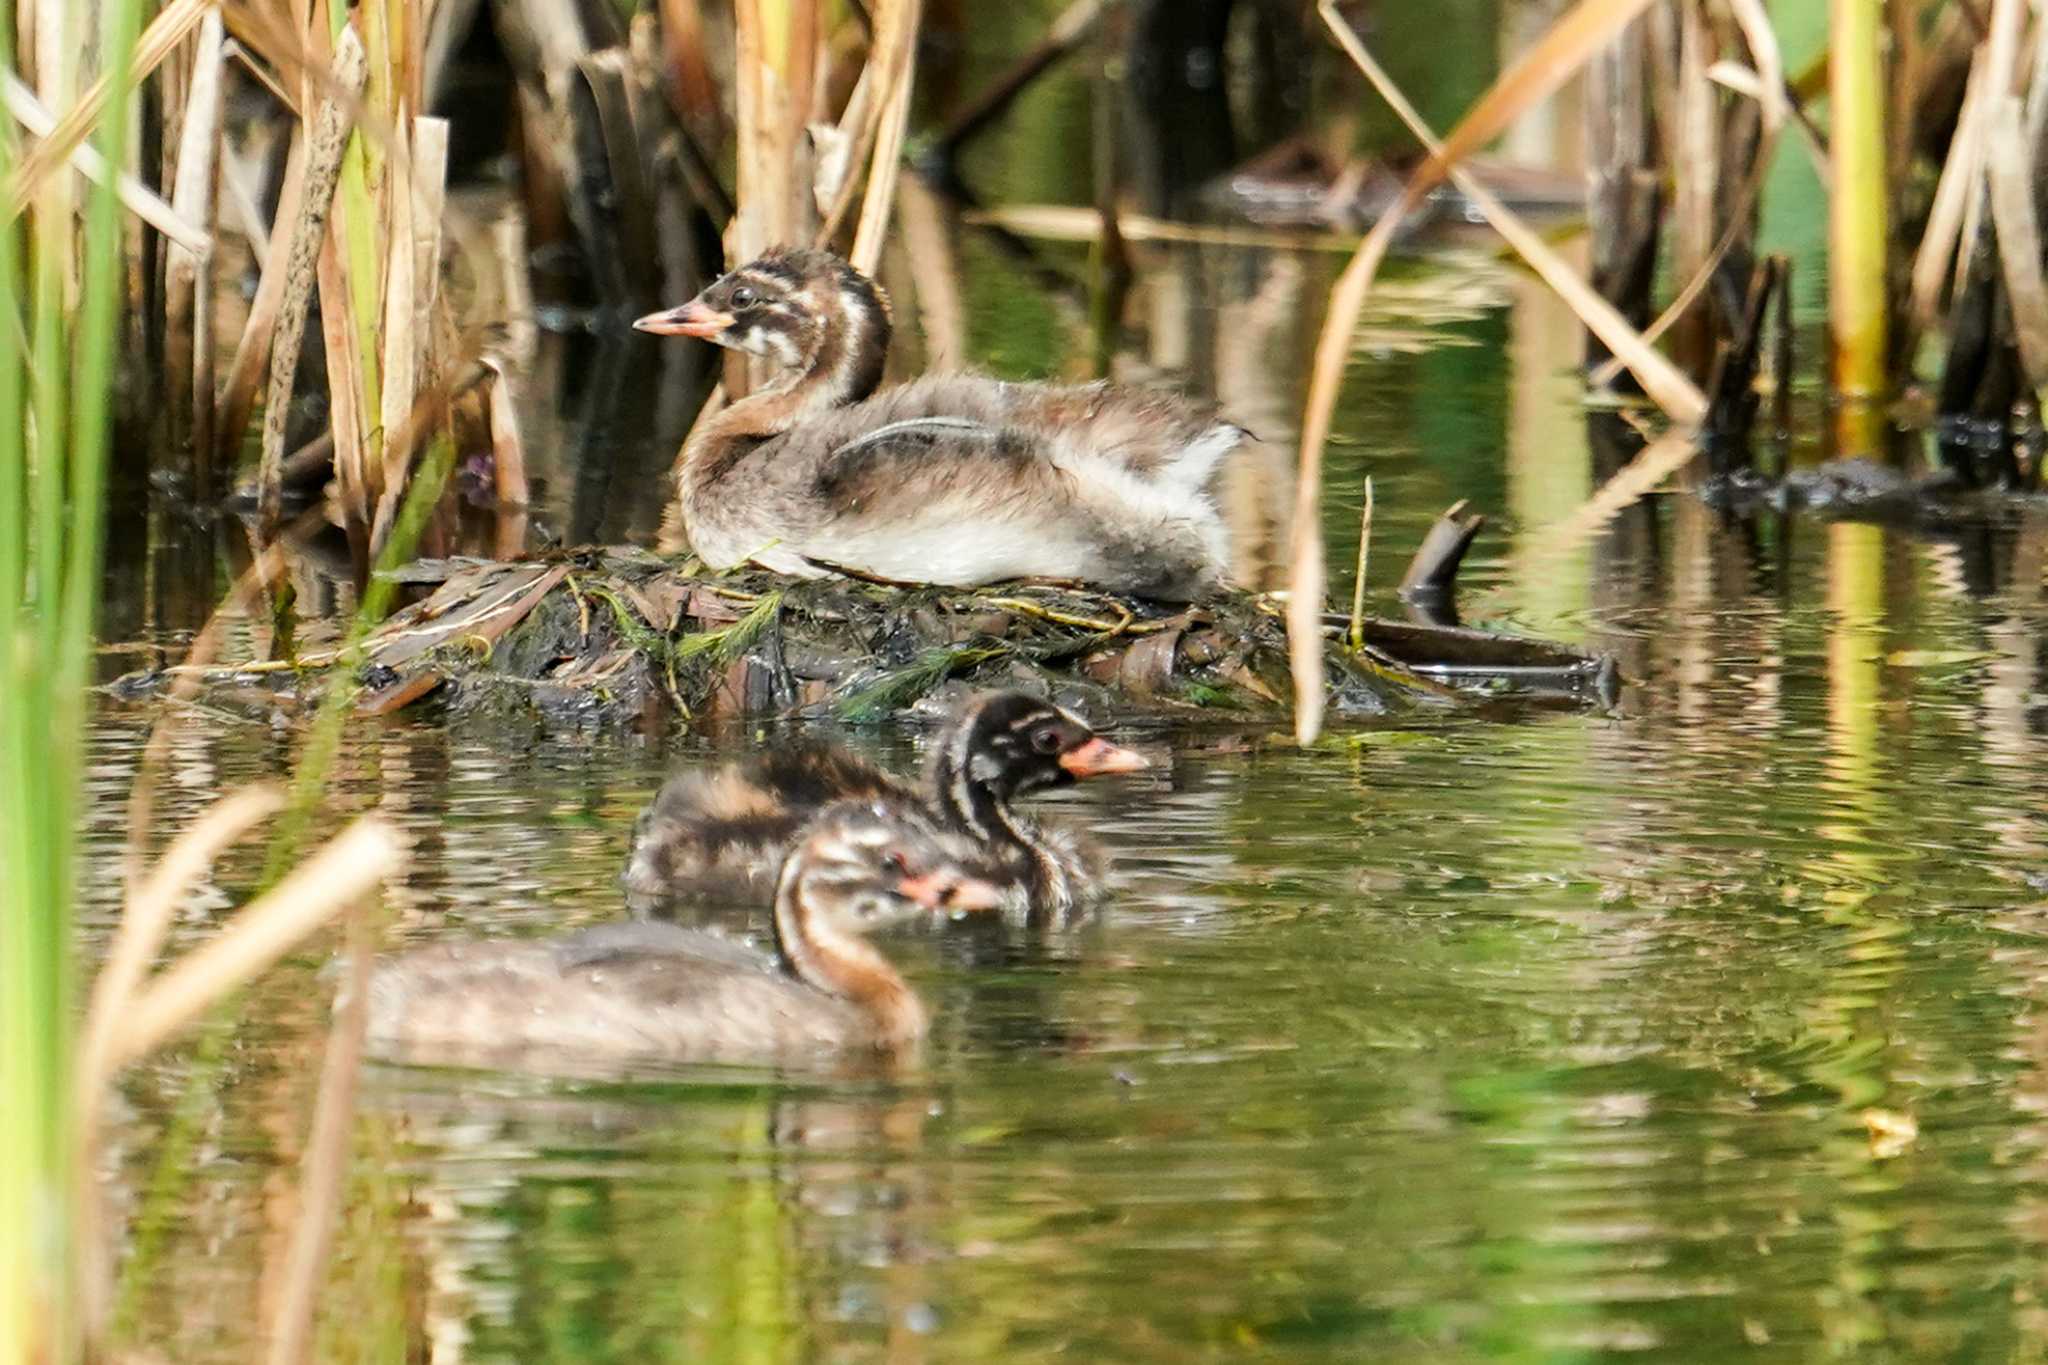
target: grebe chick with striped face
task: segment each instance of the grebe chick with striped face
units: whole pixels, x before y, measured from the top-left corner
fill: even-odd
[[[1035,820],[1014,808],[1019,797],[1089,778],[1138,771],[1149,765],[1140,754],[1111,743],[1069,711],[1018,690],[972,696],[948,721],[934,741],[925,784],[916,788],[843,748],[816,743],[782,744],[741,762],[680,774],[669,781],[640,818],[623,882],[638,907],[654,913],[672,903],[762,903],[793,838],[819,808],[838,799],[878,800],[918,814],[973,843],[975,873],[1003,887],[1009,909],[1056,922],[1100,899],[1107,886],[1102,856],[1093,843],[1065,826]]]
[[[973,851],[922,818],[869,803],[841,803],[819,814],[781,870],[774,905],[775,956],[705,933],[649,922],[605,925],[551,940],[443,944],[406,953],[382,964],[370,979],[368,1036],[373,1051],[414,1062],[504,1064],[548,1069],[551,1063],[706,1062],[782,1063],[855,1052],[901,1053],[914,1047],[927,1030],[927,1015],[914,990],[866,936],[896,924],[996,908],[1001,889],[965,870]]]
[[[1226,532],[1207,485],[1219,462],[1249,439],[1247,431],[1186,399],[1110,386],[1013,383],[973,374],[933,375],[878,392],[892,331],[882,290],[852,265],[825,250],[782,250],[737,267],[684,305],[637,320],[640,331],[696,338],[770,359],[785,367],[788,376],[699,423],[678,460],[680,510],[692,550],[716,569],[752,560],[782,573],[816,578],[838,566],[897,581],[972,586],[1004,579],[1035,577],[1082,581],[1110,591],[1177,602],[1207,596],[1222,586],[1229,556]]]

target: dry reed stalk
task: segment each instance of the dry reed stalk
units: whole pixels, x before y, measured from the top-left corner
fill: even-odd
[[[291,225],[296,223],[305,194],[306,170],[306,139],[295,130],[287,160],[267,250],[263,254],[258,285],[215,406],[220,418],[216,426],[216,459],[232,467],[253,410],[258,386],[262,383],[285,292],[292,245]]]
[[[124,170],[113,177],[118,196],[131,213],[189,252],[203,252],[210,248],[211,238],[205,229],[193,222]],[[11,116],[33,135],[46,138],[58,122],[42,100],[11,73],[0,73],[0,90]],[[107,168],[97,149],[81,142],[70,151],[68,165],[95,183],[105,184],[108,178]]]
[[[1981,174],[1992,112],[2013,87],[2023,7],[2012,0],[1995,0],[1989,31],[1973,55],[1963,103],[1911,273],[1909,318],[1915,330],[1928,330],[1937,322],[1944,286],[1967,266],[1968,253],[1957,250],[1961,243],[1972,241],[1984,190]]]
[[[2033,153],[2024,124],[2022,101],[2009,95],[1993,110],[1988,134],[1986,164],[1992,213],[2020,358],[2029,384],[2037,396],[2048,390],[2048,280],[2044,280],[2042,244],[2034,197]]]
[[[282,501],[281,472],[286,419],[324,230],[352,123],[350,109],[340,99],[322,98],[307,139],[307,170],[298,216],[290,231],[290,249],[273,344],[262,441],[258,499],[259,531],[265,542],[275,539]],[[367,55],[353,25],[345,25],[339,36],[331,74],[335,84],[352,97],[359,96],[367,75]]]
[[[143,881],[133,884],[107,955],[94,979],[92,997],[77,1039],[73,1109],[80,1182],[74,1198],[76,1282],[80,1293],[81,1317],[88,1340],[96,1340],[103,1332],[114,1261],[107,1244],[105,1212],[91,1173],[97,1170],[104,1108],[116,1068],[109,1064],[109,1045],[119,1016],[160,951],[179,900],[228,846],[285,806],[285,790],[275,783],[246,786],[214,803],[171,843]]]
[[[1721,116],[1719,96],[1706,72],[1715,55],[1715,40],[1702,0],[1690,0],[1677,8],[1679,40],[1676,87],[1670,105],[1673,113],[1669,162],[1673,181],[1672,224],[1672,266],[1679,278],[1702,278],[1715,240],[1721,157]],[[1711,342],[1704,316],[1680,326],[1673,344],[1681,363],[1698,373]]]
[[[820,141],[821,129],[813,129],[814,142],[818,142],[819,160],[815,173],[814,194],[819,201],[820,222],[813,244],[828,248],[839,236],[862,182],[855,171],[869,159],[882,114],[882,102],[876,93],[881,65],[872,49],[838,122]]]
[[[816,230],[811,161],[806,131],[816,67],[819,30],[818,0],[735,0],[736,102],[736,213],[727,243],[735,263],[754,259],[776,245],[812,239]],[[767,361],[735,352],[726,359],[726,388],[738,397],[765,381],[770,371]]]
[[[106,1067],[117,1070],[154,1050],[217,1001],[254,978],[338,912],[367,895],[405,864],[405,847],[396,829],[380,816],[366,814],[311,855],[268,892],[244,908],[207,943],[192,950],[137,991],[105,1042]]]
[[[103,111],[111,86],[111,73],[103,73],[42,135],[43,141],[26,155],[0,191],[0,225],[14,221],[54,169],[72,160]],[[196,25],[216,8],[217,0],[170,0],[142,32],[129,65],[128,86],[137,89],[179,46]],[[38,28],[38,67],[45,75],[76,67],[76,52],[63,51],[61,24],[45,24]]]
[[[1388,238],[1431,190],[1442,182],[1449,168],[1490,143],[1527,110],[1551,94],[1621,33],[1628,23],[1650,6],[1650,0],[1579,0],[1500,75],[1444,140],[1442,155],[1431,155],[1410,177],[1401,196],[1382,222],[1392,219],[1395,225],[1385,231]],[[1318,0],[1318,12],[1326,25],[1348,26],[1329,0]]]
[[[409,166],[391,166],[388,184],[391,201],[386,255],[388,263],[383,314],[383,351],[380,431],[395,432],[404,423],[422,389],[433,384],[434,311],[437,303],[449,127],[444,119],[415,118]],[[376,524],[387,523],[404,491],[404,452],[386,451],[379,475]],[[373,519],[365,516],[362,523],[367,530]]]
[[[1367,476],[1364,481],[1359,538],[1351,609],[1346,636],[1350,649],[1355,653],[1363,648],[1364,595],[1367,578],[1374,508],[1374,484],[1371,476]]]
[[[380,367],[381,393],[366,393],[366,402],[376,404],[376,426],[379,431],[394,430],[412,404],[421,337],[415,332],[415,255],[412,251],[417,203],[410,177],[401,167],[387,167],[385,219],[382,235],[384,274],[380,315],[371,316],[372,336],[381,333],[382,350]],[[394,493],[390,469],[385,465],[375,478],[379,500]],[[371,518],[364,516],[358,524],[367,524]]]
[[[1737,241],[1747,232],[1747,220],[1774,163],[1777,145],[1790,110],[1785,91],[1781,52],[1761,0],[1728,0],[1742,30],[1754,64],[1751,82],[1731,82],[1721,75],[1715,78],[1758,102],[1762,124],[1761,139],[1718,240],[1662,312],[1642,332],[1643,341],[1654,344],[1696,303]],[[1589,373],[1588,384],[1601,389],[1614,382],[1624,367],[1611,357]]]
[[[1592,277],[1598,290],[1634,321],[1648,319],[1661,221],[1662,191],[1656,171],[1657,153],[1650,87],[1647,21],[1638,17],[1589,63],[1585,72],[1587,201]]]
[[[297,1365],[311,1359],[315,1313],[332,1248],[344,1194],[368,1011],[367,998],[372,965],[371,936],[360,904],[352,916],[347,975],[339,989],[324,1057],[307,1147],[301,1162],[297,1217],[293,1220],[282,1285],[271,1322],[267,1358],[271,1365]]]
[[[246,786],[213,803],[171,843],[139,884],[132,887],[103,963],[95,978],[91,1001],[79,1039],[78,1097],[84,1119],[82,1131],[92,1132],[105,1085],[112,1080],[111,1047],[121,1016],[160,951],[177,905],[220,854],[257,824],[285,808],[285,788],[272,782]]]
[[[179,438],[188,438],[195,453],[209,450],[208,435],[200,430],[202,423],[210,430],[212,397],[209,359],[204,357],[198,333],[211,306],[211,238],[206,250],[195,252],[174,243],[165,254],[166,333],[172,430]],[[223,119],[224,29],[219,13],[208,13],[200,24],[178,147],[171,202],[175,211],[192,222],[211,225],[214,220],[216,169]],[[210,468],[210,459],[196,462]]]
[[[814,231],[809,152],[805,133],[816,67],[819,31],[818,0],[736,0],[738,127],[737,195],[739,204],[735,250],[739,260],[751,259],[777,244],[809,239]]]
[[[521,368],[531,364],[539,340],[532,293],[525,216],[509,207],[492,225],[492,240],[501,272],[500,289],[508,352]]]
[[[879,57],[887,64],[878,82],[882,112],[861,211],[849,260],[863,272],[872,272],[878,264],[893,204],[915,75],[915,49],[922,0],[887,0],[876,20],[876,45]]]
[[[364,411],[365,388],[354,294],[348,282],[340,231],[322,234],[315,277],[321,302],[320,320],[326,365],[334,483],[343,526],[364,533],[350,537],[360,567],[375,498],[369,442],[374,415]],[[348,206],[336,205],[344,216]]]
[[[903,242],[918,267],[915,278],[917,311],[925,345],[924,369],[949,371],[966,363],[966,323],[957,262],[938,197],[914,175],[900,181]]]
[[[659,0],[665,67],[675,89],[679,112],[700,124],[718,125],[723,119],[723,109],[708,60],[709,47],[698,0]]]
[[[1706,414],[1706,399],[1695,384],[1652,347],[1539,236],[1480,182],[1443,156],[1444,149],[1401,92],[1349,28],[1338,19],[1340,43],[1411,132],[1432,154],[1432,160],[1445,160],[1450,178],[1502,237],[1636,377],[1646,393],[1677,425],[1696,426]]]

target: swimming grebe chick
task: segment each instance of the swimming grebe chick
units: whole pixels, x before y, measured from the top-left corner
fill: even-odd
[[[741,762],[680,774],[668,782],[640,818],[623,883],[639,908],[655,911],[664,903],[762,903],[791,841],[816,810],[837,799],[877,800],[921,815],[976,844],[975,874],[1002,885],[1011,909],[1060,919],[1100,898],[1106,888],[1103,859],[1093,843],[1067,826],[1039,822],[1015,810],[1011,802],[1027,794],[1096,776],[1137,771],[1149,765],[1141,755],[1103,739],[1078,716],[1024,692],[1004,691],[973,696],[951,717],[936,739],[922,791],[837,746],[807,743],[780,746]]]
[[[443,943],[383,962],[370,980],[368,1036],[373,1051],[418,1062],[527,1062],[556,1059],[589,1062],[795,1061],[815,1054],[908,1050],[927,1032],[927,1013],[910,985],[865,936],[908,919],[995,908],[1001,901],[1000,889],[963,869],[973,851],[918,816],[868,803],[841,803],[819,814],[781,870],[774,902],[774,957],[707,933],[647,922],[605,925],[546,941]]]

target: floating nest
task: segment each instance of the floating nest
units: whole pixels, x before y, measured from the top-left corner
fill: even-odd
[[[797,715],[857,721],[882,717],[957,686],[1023,686],[1105,714],[1216,712],[1284,716],[1292,691],[1280,602],[1240,592],[1195,607],[1169,608],[1073,587],[1032,583],[969,590],[891,585],[846,578],[794,580],[763,572],[708,574],[698,562],[609,547],[512,562],[441,560],[408,566],[401,579],[426,595],[370,633],[357,656],[340,648],[306,652],[289,661],[151,671],[115,683],[117,695],[151,696],[181,673],[212,703],[292,710],[311,705],[340,676],[359,684],[358,710],[373,715],[434,706],[449,716],[537,716],[551,723],[644,725]],[[1526,704],[1589,706],[1612,702],[1612,662],[1547,642],[1462,628],[1366,620],[1361,647],[1351,648],[1343,618],[1330,617],[1325,648],[1330,715],[1369,718],[1423,706],[1467,706],[1510,698]]]

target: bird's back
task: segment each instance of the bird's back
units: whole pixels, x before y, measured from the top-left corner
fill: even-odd
[[[600,1062],[772,1061],[872,1043],[871,1031],[855,1007],[798,981],[765,954],[710,934],[659,924],[621,922],[543,942],[494,941],[426,947],[382,963],[369,989],[368,1041],[379,1054],[418,1063],[484,1063],[537,1055]]]

